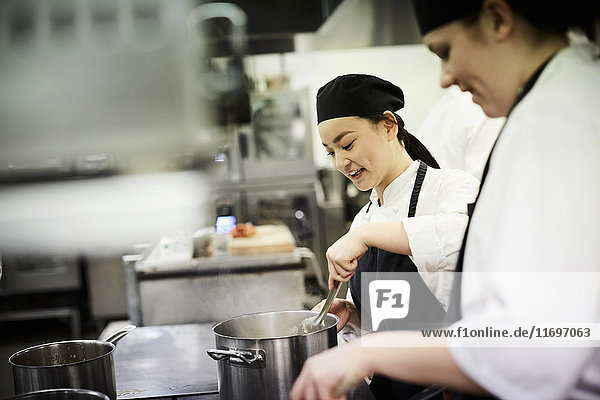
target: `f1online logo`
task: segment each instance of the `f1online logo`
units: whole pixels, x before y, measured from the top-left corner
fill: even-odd
[[[369,291],[372,321],[372,325],[373,329],[378,329],[380,322],[386,319],[400,319],[404,318],[408,315],[410,295],[410,285],[408,281],[404,280],[374,280],[369,283]]]

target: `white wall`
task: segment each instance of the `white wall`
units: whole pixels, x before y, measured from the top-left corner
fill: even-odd
[[[319,167],[330,166],[316,129],[315,97],[319,87],[339,75],[350,73],[368,73],[388,80],[401,87],[405,95],[405,108],[399,111],[410,133],[415,133],[428,110],[443,93],[439,83],[439,59],[424,46],[419,44],[398,46],[288,53],[250,56],[246,60],[246,71],[259,85],[264,85],[266,78],[285,74],[290,78],[290,89],[309,89],[314,155],[315,164]]]

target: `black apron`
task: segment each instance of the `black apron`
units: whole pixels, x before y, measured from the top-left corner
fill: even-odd
[[[361,287],[367,287],[361,277],[364,272],[410,272],[411,279],[410,284],[411,288],[409,314],[401,320],[385,320],[381,322],[378,331],[386,330],[417,329],[423,321],[419,313],[412,313],[418,307],[429,309],[427,324],[445,320],[445,312],[443,306],[431,292],[418,273],[418,269],[409,256],[390,252],[371,246],[359,260],[354,274],[349,282],[349,286],[354,303],[359,313],[363,327],[370,327],[370,305],[361,303]],[[391,380],[387,378],[375,375],[372,380],[370,387],[376,399],[406,399],[424,390],[424,387]],[[408,217],[414,217],[421,188],[427,169],[426,164],[421,161],[416,177],[409,205]],[[442,394],[431,399],[443,399]],[[370,208],[370,204],[367,209],[367,214]],[[417,315],[416,319],[411,315]]]

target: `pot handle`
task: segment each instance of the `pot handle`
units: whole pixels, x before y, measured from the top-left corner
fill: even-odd
[[[224,350],[216,349],[208,349],[207,354],[216,361],[224,360],[234,365],[238,365],[259,368],[266,368],[266,355],[264,351],[259,349],[255,350],[237,349]]]
[[[127,325],[112,334],[107,338],[103,341],[109,342],[115,344],[126,335],[136,328],[136,326],[134,325]]]

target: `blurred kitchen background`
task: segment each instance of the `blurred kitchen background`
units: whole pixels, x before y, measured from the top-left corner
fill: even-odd
[[[353,216],[366,201],[369,193],[360,193],[330,165],[316,131],[315,96],[319,87],[340,73],[370,73],[395,82],[405,91],[406,106],[402,114],[409,131],[415,132],[429,109],[440,96],[438,60],[421,43],[409,0],[243,0],[226,3],[180,0],[1,0],[0,9],[0,337],[0,398],[13,394],[9,354],[28,345],[67,338],[96,337],[111,324],[127,320],[142,326],[215,321],[249,312],[310,308],[326,293],[327,268],[323,252],[346,231]],[[240,241],[220,232],[216,222],[254,224],[257,235]]]

